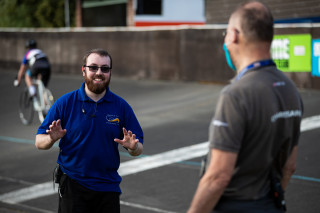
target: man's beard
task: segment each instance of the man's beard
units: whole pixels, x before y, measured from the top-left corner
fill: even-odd
[[[111,73],[110,72],[109,79],[108,78],[107,82],[101,83],[94,83],[94,81],[93,79],[98,78],[103,80],[104,82],[105,80],[105,76],[103,75],[94,75],[92,79],[89,79],[87,76],[87,75],[86,71],[85,74],[84,79],[87,86],[90,91],[96,94],[100,94],[104,92],[109,85],[111,77]]]

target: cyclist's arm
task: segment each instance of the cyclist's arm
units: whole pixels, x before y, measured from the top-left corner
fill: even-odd
[[[39,149],[46,150],[51,148],[55,142],[62,138],[66,133],[67,131],[66,129],[62,129],[60,119],[56,121],[53,121],[48,130],[46,130],[46,133],[48,134],[40,134],[36,135],[35,144],[35,146]]]
[[[21,64],[18,74],[17,78],[19,85],[21,82],[21,80],[27,69],[27,65],[25,64]]]

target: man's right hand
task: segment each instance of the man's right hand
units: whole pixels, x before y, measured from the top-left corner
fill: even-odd
[[[61,125],[61,121],[60,119],[56,121],[53,121],[51,125],[50,125],[48,130],[46,130],[46,132],[50,137],[53,143],[54,142],[55,142],[60,139],[65,135],[67,131],[66,129],[62,129]]]
[[[67,130],[66,129],[62,129],[60,119],[56,121],[53,121],[48,130],[46,130],[46,133],[48,134],[37,134],[35,140],[35,145],[38,149],[43,150],[47,150],[51,148],[54,144],[54,143],[60,139],[65,135]]]

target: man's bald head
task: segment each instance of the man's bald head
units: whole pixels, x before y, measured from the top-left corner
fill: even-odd
[[[273,36],[273,19],[272,15],[270,11],[266,6],[259,2],[252,1],[241,5],[237,8],[230,18],[230,22],[235,22],[239,23],[240,31],[247,42],[272,42]]]

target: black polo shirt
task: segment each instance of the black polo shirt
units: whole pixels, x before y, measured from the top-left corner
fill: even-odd
[[[293,82],[277,69],[275,65],[271,65],[250,69],[240,79],[225,87],[222,91],[217,105],[215,114],[209,129],[209,134],[210,148],[218,149],[230,152],[234,152],[238,154],[236,165],[233,176],[230,183],[223,194],[224,197],[243,200],[258,199],[265,196],[270,190],[269,175],[272,167],[276,170],[279,177],[282,177],[281,171],[294,146],[297,145],[300,133],[300,124],[303,111],[303,106],[301,98]]]

